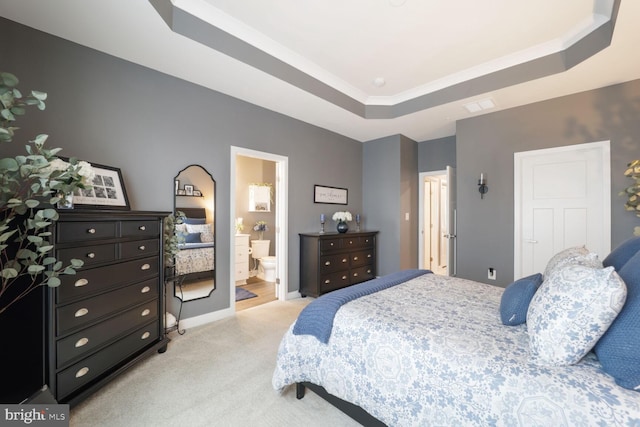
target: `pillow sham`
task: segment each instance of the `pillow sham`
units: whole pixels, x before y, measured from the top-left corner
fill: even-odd
[[[602,262],[598,259],[598,255],[594,253],[590,253],[584,246],[581,247],[576,247],[568,248],[554,255],[547,264],[544,273],[544,278],[550,277],[554,272],[562,269],[569,265],[581,265],[593,268],[603,268]]]
[[[640,251],[640,236],[629,239],[625,241],[616,248],[603,260],[603,264],[605,267],[612,266],[619,272],[623,267],[636,253]]]
[[[623,387],[640,392],[640,251],[626,262],[618,273],[627,286],[627,297],[626,302],[620,313],[604,335],[595,346],[595,352],[602,365],[603,370],[615,378],[616,383]]]
[[[596,269],[580,265],[570,265],[546,278],[532,299],[528,310],[526,319],[529,336],[530,350],[534,363],[545,366],[559,366],[575,364],[592,349],[598,340],[607,330],[623,307],[627,292],[625,284],[613,267]]]
[[[201,238],[201,233],[187,233],[185,236],[185,243],[202,243]]]
[[[519,325],[525,323],[528,309],[530,302],[543,280],[541,272],[533,275],[522,278],[515,281],[506,287],[501,297],[500,310],[501,321],[504,325],[513,326]]]
[[[183,219],[183,223],[186,224],[196,225],[199,224],[205,224],[206,222],[206,218],[192,218],[184,217]]]
[[[201,243],[210,243],[214,241],[213,231],[212,224],[186,224],[187,231],[190,233],[201,233]]]

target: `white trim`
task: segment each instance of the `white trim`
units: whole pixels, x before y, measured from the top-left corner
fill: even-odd
[[[238,155],[276,162],[276,191],[275,203],[276,223],[275,227],[276,235],[276,243],[277,275],[280,281],[276,288],[276,298],[283,301],[288,299],[288,213],[288,157],[235,146],[231,146],[230,155],[230,209],[229,228],[230,232],[229,253],[233,255],[235,246],[236,188],[236,160]],[[231,256],[229,262],[230,281],[229,285],[230,291],[230,306],[235,313],[235,257]]]
[[[180,329],[187,329],[199,326],[206,324],[229,317],[234,315],[235,311],[235,308],[228,308],[220,310],[180,320],[179,325]]]
[[[603,214],[602,236],[610,236],[607,238],[605,237],[603,251],[607,253],[610,252],[611,240],[611,172],[610,149],[610,140],[596,142],[557,147],[519,152],[514,152],[514,239],[513,243],[514,263],[514,279],[521,278],[522,266],[520,261],[521,255],[521,241],[522,213],[521,209],[522,199],[522,193],[521,189],[522,183],[521,176],[522,163],[523,159],[527,157],[572,151],[579,151],[591,149],[600,149],[602,156],[602,177],[593,177],[593,179],[600,179],[609,183],[603,186],[602,197]]]

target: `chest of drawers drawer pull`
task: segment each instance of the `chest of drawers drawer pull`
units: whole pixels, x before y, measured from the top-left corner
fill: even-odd
[[[141,293],[146,293],[150,292],[151,288],[149,286],[145,286],[141,289]]]
[[[347,263],[348,261],[348,259],[347,258],[343,258],[342,261],[342,263]]]
[[[147,339],[151,335],[150,332],[147,331],[142,334],[141,339],[143,340]]]
[[[331,262],[329,261],[325,261],[325,266],[327,266],[331,265]]]
[[[353,260],[356,261],[358,260],[358,256],[354,256]]]
[[[86,257],[91,259],[95,258],[96,254],[95,256],[95,253],[91,252],[89,253],[85,256],[88,256]]]
[[[354,273],[353,275],[354,277],[358,277],[358,273]]]
[[[143,251],[147,248],[143,245],[142,245],[137,248],[142,251]]]
[[[367,274],[371,274],[372,272],[372,270],[371,269],[367,269]]]
[[[75,342],[75,347],[77,348],[85,346],[89,341],[89,339],[85,337],[84,337]]]
[[[87,367],[83,367],[76,372],[75,377],[78,378],[82,377],[88,373],[89,372],[89,368]]]
[[[147,228],[143,225],[141,226],[139,226],[138,229],[142,231],[145,231],[146,229]]]
[[[87,233],[91,234],[95,234],[96,233],[96,229],[95,228],[91,228],[87,230]]]
[[[149,270],[151,268],[150,264],[146,263],[144,264],[140,267],[142,271],[143,270]]]
[[[77,317],[81,317],[87,315],[89,312],[90,311],[86,308],[82,308],[78,310],[77,310],[74,315],[77,319]]]
[[[349,245],[353,245],[354,244],[353,240],[349,240],[348,243]]]
[[[149,309],[145,309],[141,312],[141,316],[147,316],[152,312]]]
[[[329,284],[331,281],[328,279],[327,278],[324,282],[325,284]]]
[[[78,280],[74,283],[75,288],[76,287],[82,287],[88,285],[89,281],[87,279],[83,278]]]
[[[372,254],[367,254],[367,258],[372,258]]]
[[[345,275],[344,274],[341,278],[343,279],[341,280],[346,280],[348,277]]]

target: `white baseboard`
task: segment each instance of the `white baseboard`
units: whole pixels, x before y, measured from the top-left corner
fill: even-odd
[[[228,317],[235,315],[235,310],[228,308],[224,309],[180,320],[179,324],[181,329],[187,329],[213,322]]]

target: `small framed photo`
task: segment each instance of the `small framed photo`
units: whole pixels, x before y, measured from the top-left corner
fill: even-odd
[[[197,190],[193,190],[193,196],[199,197],[203,196],[202,195],[201,191]]]
[[[318,185],[314,185],[314,203],[333,204],[348,205],[348,190],[345,188],[341,188]]]
[[[91,188],[85,189],[76,189],[73,198],[74,204],[77,208],[92,209],[130,210],[130,206],[120,168],[91,163],[91,166],[95,173]],[[68,161],[65,157],[61,159]]]
[[[184,187],[185,193],[186,195],[191,196],[193,195],[194,188],[193,185],[185,185]]]

